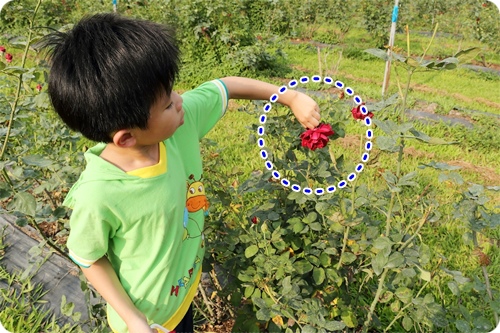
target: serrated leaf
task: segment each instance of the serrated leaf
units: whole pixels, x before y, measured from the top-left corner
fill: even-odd
[[[329,331],[339,331],[345,328],[346,326],[343,322],[337,321],[327,321],[324,326],[325,329]]]
[[[406,287],[398,287],[400,288],[396,289],[395,294],[403,303],[407,303],[411,301],[412,297],[412,290]]]
[[[405,62],[410,66],[414,68],[415,68],[420,66],[420,63],[416,60],[412,58],[407,58]]]
[[[355,315],[352,311],[349,310],[347,311],[342,312],[341,317],[346,326],[352,328],[356,327],[358,324],[357,319]]]
[[[369,49],[365,49],[364,52],[366,52],[376,57],[385,61],[389,60],[388,59],[388,57],[387,52],[381,49],[375,48],[371,48]]]
[[[245,257],[248,258],[252,257],[257,253],[259,249],[257,245],[256,246],[255,244],[250,246],[245,249]]]
[[[405,260],[403,255],[399,252],[393,252],[389,257],[388,263],[387,263],[386,267],[391,268],[395,268],[399,267],[404,264]]]
[[[13,200],[9,203],[8,208],[9,210],[16,211],[20,212],[26,215],[34,217],[36,213],[36,201],[34,197],[30,193],[24,192],[18,192],[13,198]]]
[[[402,325],[403,327],[406,331],[410,331],[413,327],[413,323],[412,319],[408,316],[404,316],[403,320],[402,321]]]
[[[388,135],[392,135],[395,133],[396,133],[398,125],[393,121],[391,120],[384,120],[374,119],[373,121],[377,127],[377,128],[381,129],[384,133]]]
[[[342,255],[342,263],[345,264],[349,264],[355,261],[357,257],[356,256],[356,255],[350,252],[344,252]]]
[[[23,162],[27,165],[34,166],[43,167],[47,167],[53,164],[53,160],[47,159],[39,155],[30,155],[21,158]]]
[[[374,271],[377,276],[381,274],[384,268],[388,261],[388,256],[385,256],[383,252],[382,251],[378,253],[377,254],[372,261],[372,267]]]
[[[319,268],[315,267],[313,270],[313,279],[316,285],[319,285],[323,283],[325,279],[326,276],[325,271],[323,268]]]
[[[471,331],[469,323],[464,320],[460,319],[459,319],[455,321],[455,326],[459,332],[466,333],[471,333]]]
[[[399,147],[395,138],[394,137],[384,136],[380,136],[376,138],[376,140],[377,146],[380,150],[392,152],[397,152],[399,151]]]
[[[431,161],[431,162],[427,164],[423,164],[423,166],[430,167],[440,170],[457,170],[462,168],[458,166],[453,166],[448,164],[444,162],[439,162]]]

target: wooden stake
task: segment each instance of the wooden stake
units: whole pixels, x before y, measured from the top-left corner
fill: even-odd
[[[382,98],[384,98],[389,84],[390,72],[392,57],[392,51],[394,44],[395,35],[398,12],[399,0],[395,0],[395,3],[392,16],[392,20],[390,32],[389,46],[387,52],[388,59],[386,62],[384,77],[382,88]]]

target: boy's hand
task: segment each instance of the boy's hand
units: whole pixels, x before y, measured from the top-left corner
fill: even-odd
[[[141,318],[136,318],[138,319],[133,319],[126,322],[128,329],[129,333],[157,333],[156,329],[152,329],[145,319]]]
[[[321,118],[318,105],[312,98],[305,94],[297,91],[293,91],[295,94],[289,102],[289,106],[297,119],[303,127],[311,129],[317,127],[320,123]]]

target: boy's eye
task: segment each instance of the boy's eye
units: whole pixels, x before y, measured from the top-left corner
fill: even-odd
[[[170,109],[173,105],[175,103],[171,102],[167,107],[166,109]]]

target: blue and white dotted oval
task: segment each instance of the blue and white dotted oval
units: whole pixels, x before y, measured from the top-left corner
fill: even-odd
[[[307,195],[315,194],[319,196],[328,193],[333,193],[338,189],[346,188],[348,183],[353,181],[357,178],[357,174],[364,170],[364,164],[369,160],[369,152],[373,146],[374,132],[371,128],[366,131],[366,137],[369,141],[365,142],[365,151],[361,157],[361,163],[357,164],[354,172],[350,173],[347,178],[340,181],[335,185],[328,185],[324,188],[303,188],[298,184],[296,184],[285,178],[281,178],[281,173],[274,169],[273,163],[267,160],[269,155],[265,149],[265,142],[263,138],[259,138],[257,141],[261,158],[265,160],[265,165],[267,170],[271,171],[272,177],[281,183],[281,185],[287,188],[291,188],[295,192],[301,192]],[[300,84],[306,84],[309,82],[322,82],[328,85],[333,85],[339,89],[343,89],[348,96],[353,96],[353,100],[354,104],[359,106],[362,102],[362,98],[355,94],[354,90],[350,87],[346,87],[344,83],[340,81],[335,81],[330,77],[323,77],[323,81],[320,75],[314,75],[311,79],[305,75],[298,80],[292,80],[288,83],[288,87],[285,85],[279,88],[279,94],[273,94],[269,100],[272,103],[268,103],[263,107],[263,112],[267,114],[272,109],[272,104],[278,101],[279,95],[285,93],[289,88],[294,89]],[[265,130],[263,126],[268,118],[264,113],[259,116],[259,122],[261,126],[258,127],[257,133],[260,137],[264,136]],[[359,123],[370,128],[373,123],[370,117],[365,117],[364,121]],[[367,107],[363,105],[359,108],[364,115],[368,114]]]

